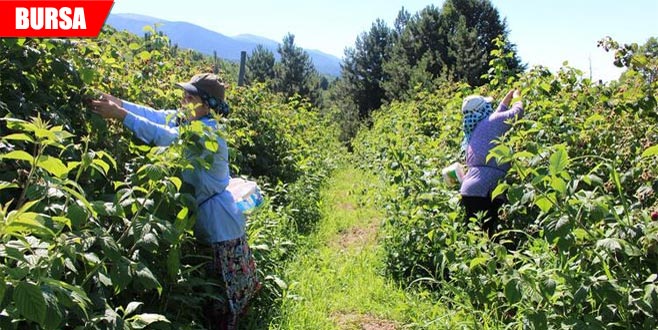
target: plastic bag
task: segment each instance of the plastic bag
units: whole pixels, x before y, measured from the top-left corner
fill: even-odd
[[[240,178],[231,178],[226,189],[231,193],[236,203],[236,205],[243,213],[252,211],[262,204],[263,200],[260,190],[256,182],[247,180]]]

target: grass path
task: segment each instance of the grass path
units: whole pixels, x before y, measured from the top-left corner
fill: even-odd
[[[273,326],[280,329],[363,329],[367,330],[418,329],[444,329],[453,328],[444,308],[421,299],[418,294],[410,295],[384,276],[384,252],[378,241],[383,214],[375,205],[371,197],[379,191],[376,178],[356,169],[347,167],[336,171],[323,192],[321,206],[323,217],[316,230],[307,240],[304,247],[288,268],[285,277],[289,286],[283,302],[281,318]]]

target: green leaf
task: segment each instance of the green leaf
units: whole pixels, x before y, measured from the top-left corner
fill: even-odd
[[[556,151],[550,156],[549,163],[550,161],[549,169],[549,173],[553,176],[558,176],[561,172],[565,170],[569,163],[569,158],[564,146],[560,145]]]
[[[25,213],[18,214],[12,221],[7,223],[7,224],[4,228],[5,233],[17,233],[28,232],[36,235],[48,237],[52,237],[55,235],[53,231],[42,223],[46,220],[46,216],[44,215],[32,212],[23,212]]]
[[[176,217],[175,226],[176,230],[180,232],[187,231],[185,230],[191,229],[191,223],[189,214],[189,210],[187,207],[183,207],[178,213]]]
[[[111,278],[104,272],[100,271],[98,273],[98,279],[103,285],[107,287],[111,287],[112,286],[112,282]]]
[[[82,81],[87,85],[92,84],[96,74],[96,70],[89,68],[81,68],[77,70],[80,74]]]
[[[145,50],[145,51],[140,52],[137,56],[141,59],[145,61],[151,59],[151,53]]]
[[[19,186],[18,184],[2,181],[0,181],[0,190],[2,190],[12,188],[19,188]]]
[[[15,260],[20,262],[24,262],[27,263],[24,253],[20,250],[14,247],[10,246],[5,246],[5,249],[3,257]],[[22,278],[20,277],[13,277],[16,278]]]
[[[507,163],[513,157],[513,153],[511,149],[507,146],[502,144],[500,144],[491,149],[490,151],[486,158],[486,162],[488,162],[493,158],[495,158],[499,164]]]
[[[180,178],[176,177],[168,177],[168,180],[172,182],[175,186],[178,192],[179,191],[180,191],[182,184],[182,182]]]
[[[16,134],[12,134],[2,137],[2,139],[6,140],[23,141],[34,142],[33,138],[30,136],[24,133],[14,133]]]
[[[520,289],[518,280],[513,278],[508,281],[505,285],[504,292],[505,296],[510,303],[510,304],[514,304],[520,301],[522,297],[522,294]]]
[[[138,169],[137,173],[142,179],[146,176],[149,179],[153,181],[158,181],[162,179],[165,175],[165,169],[159,165],[153,164],[146,164],[144,165]]]
[[[204,140],[204,145],[207,150],[212,152],[216,152],[218,150],[219,146],[218,142],[214,140],[206,140],[205,142]]]
[[[278,287],[280,289],[284,290],[288,288],[288,285],[285,283],[286,282],[277,276],[273,275],[269,275],[264,279],[269,280],[273,280]]]
[[[20,209],[21,210],[17,211],[21,213],[15,213],[18,215],[22,213],[22,212],[26,212],[32,209],[32,208],[40,203],[42,199],[37,199],[35,200],[29,201],[24,204]],[[13,219],[13,217],[8,217],[8,220]]]
[[[43,278],[43,276],[40,280],[48,285],[52,288],[57,288],[60,290],[66,290],[65,292],[78,306],[82,311],[86,314],[91,304],[91,301],[84,290],[80,287],[74,286],[65,282],[48,278]]]
[[[481,265],[486,264],[488,258],[484,257],[479,257],[471,260],[469,268],[472,270],[478,266]]]
[[[89,213],[81,206],[76,202],[71,202],[66,211],[67,218],[71,220],[71,225],[76,228],[82,227],[89,219]]]
[[[4,276],[2,277],[0,277],[0,310],[4,309],[4,306],[1,305],[4,299],[7,287],[6,282]]]
[[[570,218],[567,216],[561,216],[555,223],[555,227],[554,227],[556,231],[560,231],[569,225],[570,225]]]
[[[614,252],[622,249],[622,247],[620,243],[617,239],[613,238],[606,238],[597,241],[596,246],[604,248]]]
[[[509,186],[508,184],[503,182],[503,183],[498,184],[494,190],[491,194],[491,198],[493,199],[504,193],[505,191]]]
[[[143,306],[143,302],[130,302],[127,306],[126,308],[123,316],[126,317],[130,315],[136,311],[142,304]]]
[[[576,238],[576,239],[581,240],[586,239],[589,235],[587,231],[581,228],[577,228],[572,231],[572,232]]]
[[[43,325],[45,329],[50,330],[57,330],[62,328],[61,324],[63,317],[64,313],[60,304],[56,296],[51,292],[44,292],[43,293],[46,304],[46,314]]]
[[[655,145],[648,148],[642,153],[642,157],[644,158],[647,157],[651,157],[657,155],[658,155],[658,145]]]
[[[110,165],[106,163],[106,162],[102,160],[97,158],[92,161],[92,165],[93,164],[101,168],[102,169],[101,172],[102,173],[106,176],[110,169]]]
[[[634,257],[640,257],[640,256],[644,255],[644,253],[641,249],[634,245],[626,241],[623,241],[623,248],[624,252],[627,256]]]
[[[55,142],[58,140],[56,134],[52,131],[44,128],[38,127],[34,130],[34,132],[36,137],[40,140],[46,143],[50,143]]]
[[[61,186],[60,188],[65,191],[72,195],[76,198],[79,203],[82,203],[85,208],[85,210],[92,211],[91,217],[92,216],[94,217],[97,216],[91,204],[87,201],[86,197],[81,194],[77,191],[66,186]]]
[[[43,155],[38,158],[37,166],[47,171],[57,177],[61,178],[67,175],[69,171],[69,169],[60,159],[46,155]]]
[[[556,286],[556,281],[550,278],[548,278],[543,281],[542,281],[540,285],[542,294],[545,296],[543,297],[549,298],[553,296],[555,292]]]
[[[138,263],[135,272],[136,277],[138,282],[147,289],[151,289],[156,288],[159,294],[160,294],[162,290],[162,286],[160,284],[157,279],[148,267],[142,263]]]
[[[567,188],[567,184],[564,180],[559,177],[553,177],[551,180],[551,186],[554,190],[562,195],[566,193]]]
[[[167,265],[168,275],[169,275],[171,279],[175,279],[177,275],[180,268],[180,249],[179,247],[175,245],[170,250],[168,254],[167,261]]]
[[[513,155],[514,160],[515,159],[530,158],[534,156],[535,156],[535,154],[528,151],[521,151],[523,152],[518,152]]]
[[[116,169],[117,168],[117,164],[115,159],[109,154],[106,152],[102,151],[98,151],[96,155],[100,158],[105,158],[111,163],[112,167]]]
[[[81,254],[90,266],[93,266],[101,263],[101,261],[96,254],[92,252],[87,252],[89,253],[85,253]]]
[[[551,85],[549,83],[543,82],[545,83],[541,83],[540,86],[545,92],[550,93],[551,89]]]
[[[141,46],[141,45],[137,43],[133,43],[135,42],[131,43],[130,42],[129,46],[128,46],[130,50],[136,50],[142,47]]]
[[[606,120],[604,119],[606,118],[599,114],[594,114],[592,115],[586,119],[585,124],[585,126],[590,126],[594,123],[602,121]]]
[[[54,216],[56,217],[52,217],[52,220],[62,224],[66,226],[70,229],[72,229],[72,224],[70,219],[66,217],[58,216]]]
[[[541,196],[535,200],[535,205],[537,205],[543,213],[546,213],[552,208],[553,204],[550,199],[544,196]]]
[[[23,132],[35,132],[37,128],[34,124],[26,122],[26,121],[18,119],[12,118],[4,118],[4,119],[7,123],[7,127],[13,130],[19,130]]]
[[[130,265],[130,260],[124,257],[120,257],[118,260],[114,261],[115,266],[111,270],[110,277],[112,282],[114,286],[115,293],[121,292],[124,289],[133,281],[132,273]]]
[[[161,322],[170,323],[170,322],[165,316],[158,314],[144,313],[142,314],[136,315],[130,319],[131,321],[131,326],[135,329],[142,329],[148,326],[153,323],[157,322]]]
[[[44,324],[46,313],[46,303],[41,290],[37,285],[28,282],[20,281],[13,292],[13,299],[20,314],[27,319],[40,324]]]
[[[21,160],[26,161],[30,163],[34,163],[34,157],[28,153],[24,151],[18,150],[14,151],[12,151],[6,154],[2,155],[0,155],[0,159],[6,159]]]

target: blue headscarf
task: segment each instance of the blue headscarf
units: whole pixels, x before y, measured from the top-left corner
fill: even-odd
[[[464,138],[461,145],[461,150],[464,154],[471,138],[471,135],[478,123],[490,116],[494,111],[490,101],[480,96],[472,96],[465,99],[462,109],[463,117],[463,124]]]

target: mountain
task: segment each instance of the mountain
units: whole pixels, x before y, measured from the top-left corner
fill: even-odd
[[[193,49],[205,54],[212,55],[215,50],[219,58],[234,61],[240,61],[240,51],[246,51],[248,55],[260,44],[272,51],[278,60],[279,56],[277,49],[279,42],[259,36],[244,34],[232,37],[186,22],[175,22],[137,14],[110,14],[105,23],[119,30],[125,30],[138,35],[143,35],[143,28],[148,25],[152,26],[158,22],[157,30],[165,33],[170,39],[172,43],[177,44],[181,47]],[[317,50],[306,50],[319,73],[334,76],[340,75],[340,58]]]

